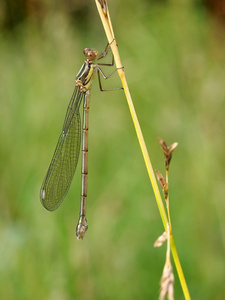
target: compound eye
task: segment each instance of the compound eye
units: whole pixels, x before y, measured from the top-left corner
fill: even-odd
[[[83,53],[86,57],[89,50],[90,52],[91,50],[92,49],[86,48],[83,50]]]
[[[85,48],[83,52],[86,57],[90,60],[94,60],[98,54],[98,52],[89,48]]]

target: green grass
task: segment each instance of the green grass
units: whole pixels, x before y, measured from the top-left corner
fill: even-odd
[[[54,213],[46,212],[39,202],[39,190],[51,159],[62,125],[67,106],[73,90],[74,79],[83,60],[82,49],[86,47],[94,47],[99,50],[104,49],[106,41],[96,9],[93,5],[89,14],[91,18],[85,27],[73,26],[65,16],[52,13],[46,19],[40,32],[34,24],[28,22],[18,27],[12,36],[1,33],[0,40],[0,96],[1,100],[0,189],[0,299],[48,299],[157,299],[160,278],[165,258],[165,248],[153,249],[154,240],[162,233],[163,229],[123,92],[99,93],[96,82],[93,89],[90,112],[88,205],[87,216],[89,228],[84,241],[76,241],[75,229],[79,214],[80,190],[80,165],[63,205]],[[112,21],[134,103],[154,168],[164,171],[163,156],[156,137],[161,136],[168,144],[176,141],[180,144],[173,155],[170,177],[170,201],[173,230],[178,252],[192,299],[225,299],[224,280],[224,224],[225,203],[224,168],[225,51],[224,32],[206,13],[184,5],[179,7],[150,5],[146,2],[131,1],[129,6],[110,3]],[[175,272],[175,299],[183,299],[179,281]]]

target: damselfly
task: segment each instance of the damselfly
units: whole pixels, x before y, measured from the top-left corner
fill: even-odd
[[[50,211],[57,209],[62,202],[69,188],[75,172],[79,156],[81,141],[81,125],[79,109],[82,101],[83,101],[83,122],[82,145],[82,164],[81,171],[82,175],[81,182],[81,203],[79,219],[76,230],[77,239],[83,238],[88,228],[88,224],[86,218],[87,179],[88,171],[88,139],[90,92],[95,73],[97,72],[99,81],[99,86],[101,91],[104,91],[101,84],[100,75],[105,79],[108,79],[117,69],[114,70],[110,75],[106,76],[103,72],[100,66],[114,66],[114,60],[113,55],[111,63],[100,63],[98,62],[108,54],[110,48],[110,44],[107,44],[105,50],[100,54],[94,49],[85,48],[83,52],[86,57],[86,59],[76,77],[75,84],[75,88],[67,109],[62,131],[59,138],[55,151],[45,178],[42,185],[40,193],[41,202],[46,209]]]

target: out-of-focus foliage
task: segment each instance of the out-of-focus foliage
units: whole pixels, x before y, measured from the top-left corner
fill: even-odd
[[[1,3],[0,64],[0,97],[1,101],[0,118],[0,258],[0,299],[48,299],[157,299],[161,274],[165,258],[166,248],[154,249],[152,245],[163,229],[126,102],[122,91],[100,93],[96,82],[91,96],[89,147],[89,176],[87,217],[89,225],[87,235],[83,241],[76,241],[75,228],[79,216],[80,172],[79,166],[66,200],[54,214],[44,210],[39,201],[39,190],[52,156],[74,86],[74,79],[84,59],[81,51],[86,47],[94,47],[99,50],[104,49],[106,40],[94,1],[64,1],[49,5],[48,1],[27,1],[25,8],[20,10],[16,5],[17,1],[11,1],[10,8],[7,1]],[[109,1],[111,16],[121,55],[134,103],[154,167],[164,173],[164,159],[156,137],[161,136],[168,144],[178,142],[170,167],[170,197],[172,222],[175,240],[192,299],[212,299],[221,300],[225,298],[224,280],[225,216],[224,196],[225,192],[224,118],[225,102],[225,34],[223,26],[203,5],[182,1],[178,4],[174,1],[131,1]],[[184,299],[175,269],[175,299]],[[9,8],[19,20],[7,20]]]

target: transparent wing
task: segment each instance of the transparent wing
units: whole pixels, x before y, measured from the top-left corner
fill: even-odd
[[[79,156],[81,140],[81,126],[79,110],[80,104],[82,100],[85,95],[81,93],[78,87],[75,87],[73,94],[68,107],[62,131],[59,138],[54,154],[45,178],[41,188],[40,194],[41,202],[45,208],[51,211],[57,209],[62,202],[69,188],[75,172]]]

